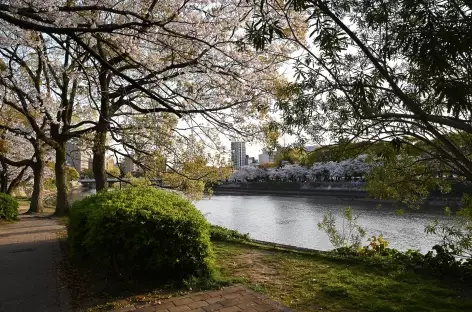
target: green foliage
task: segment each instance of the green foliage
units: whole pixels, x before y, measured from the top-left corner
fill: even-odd
[[[472,196],[468,195],[464,195],[462,201],[462,207],[457,213],[456,220],[453,224],[447,223],[441,223],[436,220],[427,226],[425,230],[428,234],[440,234],[442,238],[441,247],[448,252],[455,256],[459,256],[466,259],[472,260]],[[445,213],[446,215],[451,213],[450,209],[446,206]]]
[[[410,250],[403,252],[394,249],[388,248],[389,243],[381,236],[372,236],[369,240],[369,244],[357,250],[350,248],[340,248],[335,252],[349,258],[358,258],[365,261],[374,263],[391,268],[404,269],[413,269],[415,271],[437,276],[441,278],[448,277],[463,280],[472,281],[472,261],[457,259],[455,255],[448,249],[440,245],[433,246],[432,250],[425,254],[419,252],[414,250]]]
[[[90,178],[94,178],[94,176],[93,169],[89,168],[86,169],[82,171],[84,172],[82,172],[85,177]]]
[[[119,177],[120,175],[120,169],[116,166],[112,166],[106,170],[107,173],[113,177]]]
[[[369,245],[364,247],[365,252],[369,252],[371,251],[375,253],[381,253],[386,250],[389,244],[387,240],[384,239],[382,235],[377,236],[379,237],[373,236],[368,239],[369,243]]]
[[[358,216],[353,214],[352,208],[346,208],[342,213],[343,221],[341,230],[336,229],[336,219],[331,210],[324,216],[322,222],[318,223],[318,228],[326,233],[331,243],[335,249],[350,249],[357,250],[361,245],[361,240],[365,237],[366,233],[365,229],[357,224]]]
[[[448,193],[451,187],[449,181],[439,174],[440,170],[438,163],[434,164],[428,161],[424,161],[416,157],[412,157],[403,151],[398,154],[385,154],[374,160],[383,164],[380,166],[374,166],[367,177],[367,183],[366,190],[373,196],[379,199],[393,199],[398,200],[410,207],[417,208],[420,202],[429,195],[431,191],[439,190],[443,193]]]
[[[65,172],[67,181],[76,181],[79,179],[80,175],[77,170],[73,167],[66,166],[65,168]]]
[[[249,234],[243,234],[235,230],[231,230],[224,227],[215,225],[211,225],[210,230],[210,236],[212,240],[221,241],[225,241],[244,240],[248,240],[249,238]]]
[[[68,185],[69,190],[71,187],[70,182],[73,181],[77,181],[80,177],[80,175],[77,170],[73,167],[65,166],[65,174]],[[45,189],[51,190],[55,188],[55,178],[50,178],[45,180],[44,185]],[[55,163],[49,161],[48,166],[49,168],[53,174],[54,176],[55,172]],[[93,177],[93,171],[91,174],[92,174]]]
[[[71,249],[73,256],[101,269],[115,272],[119,274],[131,274],[157,276],[162,280],[170,279],[179,282],[192,276],[200,278],[208,278],[213,274],[212,261],[213,257],[210,245],[209,225],[201,213],[194,207],[192,203],[175,193],[161,190],[151,187],[136,187],[123,190],[112,190],[99,193],[74,203],[71,210],[68,230]]]
[[[274,162],[278,165],[276,166],[280,166],[282,165],[282,161],[286,161],[292,164],[305,164],[305,160],[307,153],[303,148],[299,148],[295,147],[293,148],[285,148],[278,150],[274,157]]]
[[[0,193],[0,220],[12,221],[17,219],[18,217],[18,208],[19,206],[18,201],[9,195],[4,193]]]

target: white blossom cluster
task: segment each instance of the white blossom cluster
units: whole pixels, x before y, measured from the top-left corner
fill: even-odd
[[[229,178],[229,181],[234,182],[261,181],[275,180],[290,181],[313,181],[336,180],[355,177],[360,178],[365,177],[374,165],[367,161],[367,155],[361,155],[352,159],[348,159],[338,162],[331,161],[327,162],[315,162],[311,168],[306,167],[296,164],[288,164],[278,168],[261,168],[249,166],[243,166]]]

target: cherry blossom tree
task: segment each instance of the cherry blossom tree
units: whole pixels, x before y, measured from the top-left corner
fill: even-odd
[[[56,41],[39,33],[23,31],[23,32],[9,32],[11,43],[0,46],[0,85],[2,89],[2,104],[21,116],[28,125],[39,147],[44,142],[55,150],[55,177],[57,193],[56,208],[56,215],[65,215],[68,211],[67,186],[65,166],[67,141],[74,137],[78,137],[94,128],[95,124],[92,120],[80,119],[88,115],[86,111],[82,111],[84,97],[80,96],[80,78],[78,69],[88,55],[71,48],[71,44],[66,40],[62,42],[64,48]],[[37,157],[41,157],[43,151],[39,148],[36,153]],[[44,172],[43,164],[36,172]],[[38,165],[44,163],[39,160]],[[36,178],[42,180],[41,176]]]
[[[118,127],[120,120],[117,116],[156,113],[168,113],[176,115],[191,128],[198,129],[204,136],[210,127],[233,135],[246,135],[254,131],[250,121],[265,115],[270,104],[272,81],[277,78],[276,69],[291,51],[291,44],[275,45],[265,52],[257,52],[243,41],[249,35],[244,29],[246,22],[253,14],[254,7],[234,0],[214,1],[108,1],[104,2],[84,1],[77,3],[66,1],[54,2],[48,9],[44,9],[44,2],[34,1],[19,4],[12,1],[0,6],[0,21],[11,32],[20,33],[22,29],[47,34],[61,46],[68,49],[80,49],[89,54],[91,71],[85,71],[87,82],[91,87],[90,96],[99,114],[94,137],[94,173],[98,190],[106,186],[104,163],[107,133]]]
[[[229,181],[234,182],[244,182],[253,181],[264,177],[264,170],[260,169],[260,168],[252,166],[243,166],[240,168],[230,176]]]
[[[30,205],[29,212],[39,212],[43,210],[44,179],[49,175],[49,170],[45,164],[49,160],[51,156],[49,149],[44,142],[37,138],[36,134],[29,126],[23,115],[10,108],[9,106],[4,104],[1,108],[2,114],[0,114],[0,126],[2,145],[0,156],[0,160],[3,169],[2,173],[5,180],[2,183],[2,190],[10,193],[21,183],[26,183],[33,178],[33,187]],[[13,174],[13,178],[8,177]]]

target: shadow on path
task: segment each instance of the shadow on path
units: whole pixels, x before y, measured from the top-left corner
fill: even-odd
[[[61,284],[59,276],[59,264],[61,257],[60,245],[57,236],[57,232],[63,230],[63,226],[58,224],[56,220],[32,215],[20,216],[20,221],[16,223],[0,225],[0,268],[1,272],[0,289],[0,311],[13,311],[17,312],[28,311],[48,311],[55,312],[69,311],[67,290]]]

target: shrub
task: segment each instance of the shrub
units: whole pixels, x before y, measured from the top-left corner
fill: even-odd
[[[212,240],[221,241],[245,240],[249,240],[249,234],[243,234],[235,230],[231,230],[224,227],[215,225],[211,225],[210,232],[210,236]]]
[[[336,228],[336,218],[331,211],[324,215],[322,221],[318,223],[318,228],[326,233],[330,242],[336,250],[341,251],[348,249],[357,250],[361,245],[361,240],[365,237],[366,233],[365,229],[358,224],[357,221],[359,216],[354,214],[352,208],[346,208],[342,213],[343,222],[341,231]]]
[[[210,277],[212,270],[212,252],[210,246],[209,225],[202,215],[191,202],[174,193],[157,189],[152,187],[135,187],[122,190],[112,190],[98,193],[73,204],[70,215],[68,230],[72,255],[92,265],[122,274],[143,274],[157,276],[161,279],[179,281],[193,277],[203,278]]]
[[[8,220],[6,221],[16,220],[18,217],[18,208],[19,206],[17,201],[12,197],[11,196],[4,193],[0,193],[0,220]]]

